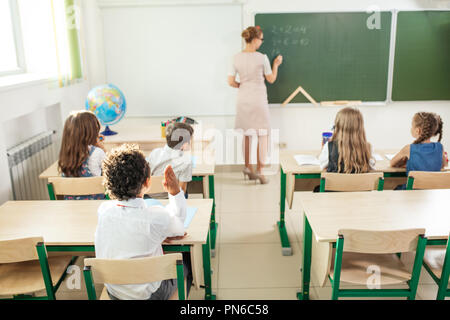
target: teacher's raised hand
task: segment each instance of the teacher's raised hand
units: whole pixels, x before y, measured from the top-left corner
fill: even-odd
[[[276,66],[276,67],[280,66],[283,62],[283,57],[282,55],[278,55],[275,59],[273,63],[274,67]]]

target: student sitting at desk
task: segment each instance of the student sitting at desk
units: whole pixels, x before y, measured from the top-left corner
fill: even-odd
[[[348,107],[343,109],[337,113],[335,121],[335,127],[333,135],[330,141],[325,144],[319,157],[320,166],[322,170],[326,168],[327,172],[350,173],[366,173],[373,169],[375,165],[375,160],[372,156],[372,147],[366,140],[363,118],[361,112],[357,109]]]
[[[184,151],[189,151],[191,148],[191,142],[194,129],[189,124],[176,122],[168,125],[166,129],[166,138],[167,144],[162,148],[158,148],[153,150],[148,158],[152,176],[161,176],[163,173],[167,165],[171,165],[179,182],[180,187],[184,192],[187,199],[187,186],[188,182],[192,181],[192,158]]]
[[[65,122],[63,133],[58,165],[59,170],[64,177],[83,177],[102,176],[101,168],[102,162],[106,155],[102,141],[103,137],[100,133],[101,126],[96,116],[91,111],[77,111],[71,113]],[[84,196],[65,196],[65,200],[86,200],[93,199],[100,200],[105,198],[104,194]]]
[[[156,206],[148,207],[142,197],[151,185],[150,169],[143,153],[133,145],[123,145],[109,152],[103,163],[106,189],[113,201],[108,201],[101,204],[98,210],[98,223],[95,235],[95,249],[97,258],[108,259],[129,259],[164,255],[161,244],[169,237],[181,238],[185,235],[184,222],[186,215],[186,200],[179,186],[173,170],[169,165],[165,170],[163,185],[165,189],[169,194],[169,203],[166,207]],[[112,300],[167,300],[177,292],[177,279],[156,282],[134,285],[105,285]],[[189,255],[183,255],[183,260],[185,264],[185,276],[189,275],[187,287],[189,291],[191,278],[190,271]]]
[[[441,171],[448,163],[441,143],[443,123],[441,117],[435,113],[425,112],[419,112],[414,115],[411,128],[411,134],[416,140],[411,144],[409,144],[402,148],[400,152],[396,154],[390,163],[392,167],[406,167],[406,174],[408,175],[410,171]],[[399,185],[395,190],[406,190],[406,185]],[[439,134],[438,142],[431,142],[431,138]]]

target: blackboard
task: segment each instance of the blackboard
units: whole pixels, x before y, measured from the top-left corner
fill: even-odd
[[[450,100],[450,11],[424,11],[406,12],[398,12],[397,21],[396,43],[395,54],[393,83],[392,100],[396,101],[415,100]]]
[[[283,54],[284,62],[279,71],[278,80],[273,85],[268,84],[268,91],[269,103],[276,104],[281,103],[300,85],[317,101],[351,100],[374,101],[385,101],[387,97],[392,12],[379,12],[377,16],[364,12],[343,12],[339,13],[261,13],[255,15],[255,25],[260,26],[264,34],[264,41],[259,51],[268,55],[271,62],[279,54]],[[309,102],[303,95],[299,94],[291,103]]]

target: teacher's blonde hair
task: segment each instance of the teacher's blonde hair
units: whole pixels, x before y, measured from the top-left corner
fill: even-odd
[[[251,26],[247,28],[242,32],[242,39],[243,37],[246,42],[246,43],[250,43],[255,39],[260,37],[262,33],[262,31],[259,27],[255,27]]]
[[[365,173],[370,172],[371,146],[366,140],[366,136],[364,128],[364,123],[362,115],[358,109],[348,107],[339,111],[336,116],[335,123],[335,128],[332,140],[337,143],[339,156],[338,163],[338,172],[345,173]]]

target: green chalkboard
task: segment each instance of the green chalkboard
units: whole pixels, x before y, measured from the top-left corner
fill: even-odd
[[[272,85],[268,84],[268,91],[269,103],[282,103],[300,84],[316,101],[351,100],[374,101],[385,101],[387,96],[391,26],[392,12],[381,12],[375,15],[362,12],[346,12],[342,13],[263,13],[255,15],[255,25],[259,25],[262,29],[264,34],[264,42],[259,51],[268,55],[271,62],[279,54],[283,55],[284,61],[279,70],[278,80]],[[309,101],[300,93],[291,103],[300,103]]]
[[[397,18],[397,27],[393,83],[392,100],[396,101],[415,100],[450,100],[450,11],[418,11],[414,12],[399,12]]]

